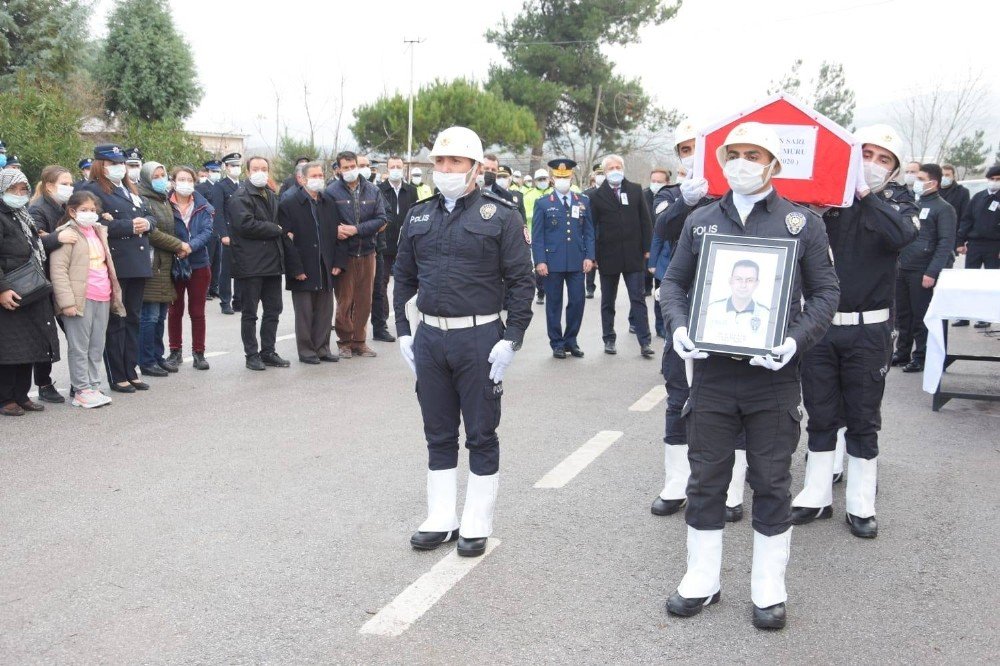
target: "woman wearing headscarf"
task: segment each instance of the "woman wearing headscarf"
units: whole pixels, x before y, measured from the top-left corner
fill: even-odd
[[[53,362],[59,360],[59,348],[51,298],[43,297],[29,304],[21,304],[21,296],[13,288],[7,278],[10,273],[31,262],[35,262],[39,268],[43,268],[46,260],[46,251],[37,229],[26,208],[29,198],[28,180],[20,170],[4,169],[0,173],[0,305],[0,415],[21,416],[27,411],[42,411],[44,407],[30,400],[27,395],[31,385],[32,365],[36,362]]]

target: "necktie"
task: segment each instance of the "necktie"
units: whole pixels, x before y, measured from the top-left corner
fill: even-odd
[[[620,191],[618,187],[614,187],[613,189],[616,200],[617,198],[620,202]]]
[[[564,196],[562,198],[564,206],[564,208],[568,214],[569,210],[570,212],[570,207],[568,199],[568,197]]]

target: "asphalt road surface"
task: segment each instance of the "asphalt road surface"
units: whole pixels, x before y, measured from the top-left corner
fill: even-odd
[[[504,384],[500,496],[491,551],[481,560],[458,559],[450,548],[415,553],[407,540],[425,516],[425,448],[412,379],[394,344],[373,343],[380,357],[313,366],[295,362],[291,305],[287,298],[277,346],[293,367],[256,373],[243,369],[238,317],[223,317],[214,301],[208,307],[210,372],[195,371],[189,363],[145,393],[113,396],[113,406],[87,411],[62,405],[0,423],[0,657],[1,663],[663,663],[985,663],[1000,656],[1000,531],[996,517],[1000,476],[1000,404],[955,400],[935,414],[917,376],[890,372],[884,408],[877,540],[854,539],[844,523],[844,485],[835,486],[835,518],[794,529],[787,577],[789,624],[780,634],[753,629],[749,585],[752,541],[749,488],[746,519],[725,529],[722,603],[689,620],[667,616],[663,604],[685,571],[685,527],[682,516],[654,517],[648,506],[661,487],[663,410],[659,358],[644,360],[626,327],[627,301],[620,290],[618,356],[601,354],[599,299],[588,301],[580,340],[587,358],[556,360],[549,354],[541,305]],[[948,386],[1000,392],[999,365],[958,363],[944,377]],[[1000,355],[1000,342],[970,328],[952,330],[952,350]],[[805,432],[793,466],[793,494],[801,487]],[[66,390],[65,362],[57,366],[57,386]]]

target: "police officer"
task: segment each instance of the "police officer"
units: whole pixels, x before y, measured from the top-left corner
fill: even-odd
[[[952,265],[957,231],[956,210],[937,193],[943,170],[936,164],[922,164],[913,185],[913,191],[919,198],[916,222],[919,226],[918,237],[901,251],[895,293],[898,335],[895,352],[892,357],[892,365],[904,365],[903,372],[912,373],[923,371],[927,337],[927,329],[923,320],[933,295],[933,289],[941,270]]]
[[[213,186],[210,201],[215,211],[213,222],[214,226],[214,234],[218,236],[222,245],[218,289],[222,314],[231,315],[241,310],[241,297],[239,283],[234,284],[231,278],[232,268],[232,253],[230,245],[230,234],[226,208],[228,201],[238,188],[242,169],[242,155],[234,152],[224,156],[221,161],[225,168],[224,176]]]
[[[483,167],[484,186],[488,188],[495,194],[513,203],[518,212],[527,224],[526,213],[523,203],[523,194],[515,190],[510,189],[511,185],[511,173],[509,167],[499,165],[496,155],[486,154],[484,158]]]
[[[78,181],[74,182],[74,190],[79,189],[89,181],[92,164],[92,159],[84,157],[78,163],[78,167],[82,176]]]
[[[221,237],[216,234],[213,225],[213,234],[208,246],[211,275],[207,298],[211,299],[219,296],[219,275],[221,266],[222,254]],[[203,163],[203,169],[206,174],[206,180],[197,184],[194,189],[203,196],[207,201],[211,202],[214,187],[221,179],[222,164],[215,160],[210,160]],[[212,211],[214,217],[214,208]]]
[[[966,256],[965,269],[1000,269],[1000,164],[989,168],[986,173],[987,187],[974,195],[961,218],[957,238],[957,252]],[[975,328],[990,328],[990,322],[980,321],[975,324]],[[952,326],[969,325],[968,319],[954,322]]]
[[[5,168],[13,169],[18,171],[22,170],[21,164],[17,155],[9,155],[7,159],[6,166]]]
[[[568,353],[579,358],[585,355],[576,341],[582,322],[585,300],[584,275],[592,270],[595,256],[594,230],[590,214],[590,201],[587,196],[570,191],[575,162],[567,158],[558,158],[548,163],[553,175],[554,190],[537,201],[534,206],[532,229],[532,248],[536,274],[542,278],[546,296],[546,317],[549,340],[555,358],[565,359]],[[562,329],[562,307],[564,284],[567,293],[566,328]]]
[[[804,404],[808,415],[808,456],[804,489],[793,499],[792,524],[800,525],[832,516],[832,491],[839,429],[846,425],[845,438],[848,456],[847,507],[846,521],[855,537],[872,538],[876,537],[875,498],[877,479],[878,432],[881,424],[881,405],[892,348],[891,308],[899,252],[918,236],[912,219],[916,211],[906,187],[890,186],[902,166],[903,143],[895,130],[885,124],[860,128],[855,136],[862,145],[861,164],[857,165],[856,195],[851,207],[830,209],[823,216],[841,289],[839,306],[828,331],[815,347],[802,354],[802,383]]]
[[[143,156],[139,148],[135,147],[125,149],[125,163],[127,170],[127,174],[131,182],[138,184],[140,179],[140,174],[143,161]]]
[[[412,547],[428,551],[457,538],[459,556],[482,556],[492,529],[493,511],[498,488],[499,442],[497,437],[504,373],[514,357],[532,317],[531,304],[532,283],[528,233],[516,210],[504,199],[476,187],[476,177],[483,159],[482,141],[471,129],[453,126],[439,133],[430,155],[435,164],[434,182],[440,193],[412,207],[402,229],[394,272],[394,305],[401,353],[417,378],[417,391],[429,453],[427,482],[428,516],[411,538]],[[465,422],[470,470],[465,505],[460,522],[456,510],[459,419]],[[506,299],[508,310],[506,325],[498,315]],[[415,295],[415,308],[408,303]]]
[[[413,167],[410,172],[410,182],[416,189],[417,200],[421,200],[429,198],[434,194],[433,190],[431,186],[423,182],[423,170],[419,167]]]
[[[824,228],[817,215],[778,196],[770,182],[779,169],[780,142],[773,128],[753,122],[736,125],[716,154],[731,190],[720,200],[700,208],[687,219],[661,288],[661,304],[678,355],[684,359],[703,359],[694,362],[691,394],[686,407],[691,478],[688,487],[687,573],[667,602],[667,611],[678,616],[691,616],[719,600],[726,487],[730,481],[736,439],[741,429],[745,430],[750,483],[754,493],[753,512],[754,547],[751,583],[754,625],[759,628],[782,628],[785,624],[785,572],[790,546],[791,511],[789,490],[791,457],[799,438],[801,414],[799,403],[798,356],[818,341],[830,325],[840,294]],[[701,238],[711,228],[721,234],[798,240],[789,305],[789,321],[785,340],[767,356],[754,356],[749,360],[700,352],[688,335],[689,293],[694,284]]]

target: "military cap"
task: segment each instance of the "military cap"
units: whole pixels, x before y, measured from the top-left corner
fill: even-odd
[[[94,147],[94,159],[107,161],[118,164],[125,163],[125,154],[121,147],[115,144],[103,144]]]
[[[126,162],[142,162],[143,156],[140,150],[136,147],[126,149],[124,152]]]

